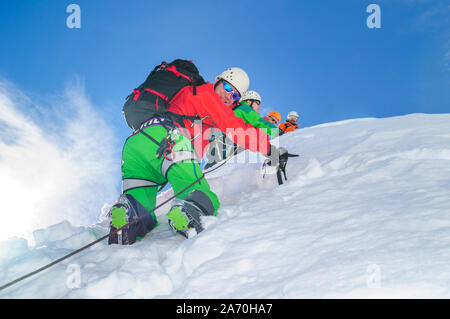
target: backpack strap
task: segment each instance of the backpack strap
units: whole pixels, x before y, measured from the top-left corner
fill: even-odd
[[[198,86],[202,86],[200,85],[206,84],[206,83],[202,76],[198,76],[193,83],[193,94],[195,97],[196,93],[196,87]]]
[[[197,115],[193,116],[177,114],[172,112],[166,112],[165,115],[166,116],[171,120],[174,122],[178,123],[180,126],[185,127],[183,119],[184,120],[188,120],[192,122],[196,121],[197,120],[201,120],[200,116]]]

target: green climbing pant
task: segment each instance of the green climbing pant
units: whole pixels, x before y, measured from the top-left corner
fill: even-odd
[[[157,193],[161,185],[170,183],[175,194],[187,187],[203,175],[190,140],[181,134],[170,136],[175,141],[172,151],[166,154],[167,158],[158,152],[164,139],[169,137],[168,129],[160,124],[156,123],[129,137],[124,144],[122,155],[122,177],[123,181],[122,190],[124,194],[129,194],[148,210],[154,209],[156,202]],[[199,198],[200,206],[207,210],[206,215],[216,215],[220,204],[216,194],[212,192],[207,182],[204,178],[176,197],[182,199],[189,195],[194,198]],[[151,216],[156,221],[156,215],[152,211]],[[197,196],[192,196],[193,192]]]

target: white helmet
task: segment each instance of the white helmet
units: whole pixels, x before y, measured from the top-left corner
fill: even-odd
[[[262,101],[260,95],[255,91],[246,91],[242,96],[240,100],[240,101],[251,100],[256,100],[260,102],[261,105],[262,103]]]
[[[237,89],[239,94],[241,95],[247,91],[249,87],[250,82],[249,78],[247,74],[243,69],[236,67],[231,67],[233,68],[229,68],[216,77],[216,80],[222,79],[226,81],[232,85]]]
[[[296,118],[297,121],[299,117],[299,116],[297,112],[296,111],[292,111],[288,113],[287,118],[288,119],[292,118]]]

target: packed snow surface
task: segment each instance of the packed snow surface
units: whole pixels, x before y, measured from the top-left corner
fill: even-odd
[[[450,114],[412,114],[398,117],[357,119],[320,125],[288,133],[274,142],[301,156],[289,159],[287,170],[288,181],[281,186],[277,186],[276,177],[268,167],[263,179],[261,167],[263,158],[245,152],[206,177],[222,202],[219,216],[204,218],[205,231],[187,240],[167,229],[167,205],[157,211],[159,226],[142,240],[131,246],[108,245],[102,242],[59,264],[0,292],[1,298],[349,298],[450,298]],[[0,286],[36,269],[108,233],[107,219],[89,227],[74,227],[67,221],[34,232],[35,245],[31,248],[25,239],[13,238],[0,243]],[[169,197],[171,190],[160,195],[159,202]],[[240,163],[246,157],[248,163]]]

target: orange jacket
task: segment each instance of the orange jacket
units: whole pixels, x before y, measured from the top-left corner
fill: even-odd
[[[298,124],[295,124],[295,125],[287,121],[284,123],[279,124],[278,128],[284,132],[285,133],[294,131],[298,128]]]
[[[238,145],[253,152],[259,152],[265,155],[268,153],[270,146],[269,136],[261,130],[245,123],[242,118],[236,117],[232,109],[234,105],[230,106],[225,105],[219,96],[215,93],[213,85],[209,82],[196,88],[196,95],[193,95],[193,90],[192,86],[185,86],[170,102],[166,110],[174,113],[191,116],[198,116],[203,119],[201,126],[195,124],[191,127],[192,121],[184,119],[184,128],[180,126],[180,132],[187,130],[189,134],[184,133],[187,137],[191,138],[195,137],[192,142],[198,156],[202,158],[206,151],[209,144],[209,134],[207,134],[208,129],[217,128],[222,132],[227,133],[227,129],[234,129],[226,135]]]

